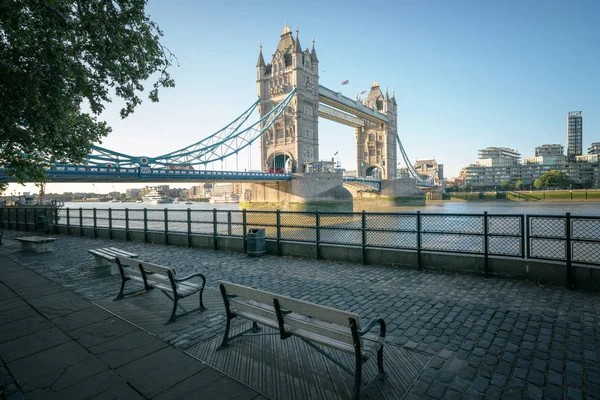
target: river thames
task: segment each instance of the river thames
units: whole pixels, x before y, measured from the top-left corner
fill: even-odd
[[[555,215],[569,212],[575,215],[600,216],[600,202],[580,202],[576,201],[566,202],[522,202],[500,201],[462,202],[452,201],[435,201],[423,206],[392,207],[373,209],[368,209],[369,212],[413,212],[420,211],[424,213],[443,213],[478,214],[486,212],[493,214],[546,214]],[[66,202],[64,207],[73,209],[80,208],[89,209],[93,208],[104,209],[110,208],[120,210],[127,208],[132,209],[166,209],[181,210],[189,208],[195,210],[239,210],[238,204],[214,204],[198,202],[188,205],[183,203],[154,205],[138,203],[80,202]],[[362,211],[355,208],[355,212]]]

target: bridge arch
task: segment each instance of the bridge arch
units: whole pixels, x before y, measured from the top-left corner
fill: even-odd
[[[296,161],[291,152],[279,150],[280,151],[275,151],[268,155],[265,165],[265,172],[282,172],[289,173],[296,172]]]
[[[378,166],[371,166],[366,168],[366,176],[378,179],[382,179],[383,175],[383,170]]]

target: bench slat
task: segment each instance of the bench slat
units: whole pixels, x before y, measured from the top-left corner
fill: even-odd
[[[120,249],[112,247],[108,248],[101,249],[106,251],[108,250],[112,252],[116,255],[124,256],[129,258],[133,258],[138,257],[138,254],[130,253]]]
[[[323,345],[349,353],[354,354],[355,350],[353,345],[346,343],[337,341],[327,337],[310,332],[294,327],[286,327],[286,331],[294,335],[312,342],[316,342]],[[269,318],[257,315],[251,312],[237,310],[235,314],[247,319],[273,328],[278,329],[278,323]],[[362,354],[367,357],[374,355],[379,347],[375,348],[371,346],[365,346],[362,350]]]
[[[284,321],[286,328],[291,327],[299,328],[313,333],[325,336],[337,341],[352,345],[353,343],[350,327],[330,323],[318,320],[295,313],[291,313],[284,316]],[[260,315],[261,317],[268,318],[276,322],[277,319],[274,307],[264,304],[243,301],[237,298],[229,299],[230,306],[235,314],[239,310]],[[368,333],[362,337],[361,346],[365,346],[365,341],[369,341],[381,343],[382,339],[378,336],[371,333]]]
[[[224,286],[227,293],[266,304],[273,304],[273,299],[277,299],[282,309],[297,312],[303,315],[308,315],[314,318],[344,326],[348,326],[350,318],[354,318],[360,331],[360,318],[358,314],[312,303],[260,290],[241,285],[220,281],[219,284]]]

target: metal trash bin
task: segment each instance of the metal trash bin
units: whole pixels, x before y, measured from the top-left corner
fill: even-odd
[[[49,233],[49,227],[48,220],[46,216],[37,216],[35,220],[35,231],[38,232],[42,232]]]
[[[247,254],[251,256],[262,256],[265,252],[265,228],[253,228],[248,230],[246,238],[247,250]]]

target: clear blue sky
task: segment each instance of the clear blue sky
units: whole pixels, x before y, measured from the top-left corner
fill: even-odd
[[[267,62],[271,59],[286,19],[292,30],[299,28],[302,47],[310,47],[314,37],[320,64],[320,83],[354,98],[357,93],[369,88],[374,79],[397,94],[399,134],[410,159],[434,158],[445,165],[445,177],[457,176],[462,167],[476,160],[477,150],[491,145],[515,148],[525,157],[534,155],[534,147],[546,143],[566,144],[566,118],[569,111],[582,110],[584,121],[584,153],[591,142],[600,142],[600,1],[477,1],[447,0],[374,2],[366,1],[260,1],[172,1],[149,0],[148,12],[164,31],[163,43],[177,55],[180,66],[172,69],[177,87],[161,92],[161,102],[155,105],[147,101],[127,120],[119,120],[117,104],[110,106],[102,116],[113,128],[113,133],[101,145],[124,153],[155,155],[180,148],[212,133],[236,117],[256,99],[255,67],[260,42]],[[339,159],[347,169],[355,169],[354,133],[351,128],[320,119],[320,157],[329,158],[339,149]],[[50,185],[48,191],[89,190],[91,185]],[[258,156],[252,155],[253,169],[259,169]],[[104,185],[100,192],[112,190],[112,185]],[[340,82],[347,79],[351,84],[341,87]]]

